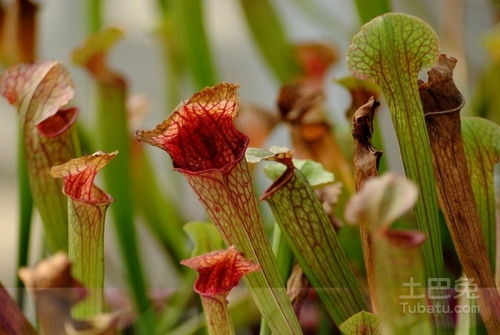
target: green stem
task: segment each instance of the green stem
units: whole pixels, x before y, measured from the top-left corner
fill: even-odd
[[[292,269],[294,260],[292,252],[285,240],[278,224],[275,223],[274,226],[272,244],[272,248],[275,255],[279,274],[285,283]],[[272,334],[271,330],[262,317],[260,328],[260,335],[270,335]]]
[[[207,296],[200,295],[203,307],[207,325],[208,335],[234,335],[235,333],[231,318],[229,312],[227,301],[225,295]]]
[[[292,251],[288,245],[283,234],[279,225],[275,223],[273,233],[272,247],[277,261],[278,271],[284,283],[288,278],[293,266],[294,259]]]
[[[172,199],[166,197],[160,189],[160,185],[151,162],[144,149],[141,143],[132,143],[133,149],[131,162],[132,166],[134,192],[138,211],[144,218],[146,223],[165,251],[169,256],[173,257],[176,265],[180,266],[179,261],[187,257],[186,239],[182,227],[183,221],[178,209]]]
[[[98,80],[97,84],[98,104],[98,121],[99,149],[109,151],[118,150],[120,154],[110,164],[110,168],[103,171],[105,182],[109,191],[113,195],[115,202],[111,209],[114,219],[114,226],[117,236],[120,250],[127,274],[127,279],[131,289],[136,308],[146,318],[140,324],[148,334],[153,334],[154,323],[149,320],[150,314],[145,314],[149,310],[150,304],[146,295],[146,289],[143,271],[139,257],[139,249],[137,243],[133,212],[132,188],[130,182],[132,175],[130,169],[130,146],[126,112],[125,113],[126,85],[122,80],[108,82],[103,80]]]
[[[289,43],[284,29],[270,2],[266,0],[253,1],[251,0],[240,0],[241,5],[248,25],[256,44],[264,58],[278,80],[282,83],[287,83],[297,78],[300,73],[300,66],[294,54],[292,46]]]
[[[171,6],[167,5],[163,8],[164,13],[163,17],[162,26],[160,32],[160,39],[165,59],[166,81],[167,92],[166,93],[166,100],[167,110],[173,109],[178,101],[181,100],[180,88],[182,81],[182,77],[185,71],[185,66],[179,44],[176,39],[175,30],[175,23],[173,19]]]
[[[102,19],[102,5],[101,0],[87,0],[87,18],[88,32],[91,33],[95,33],[99,31],[101,29],[103,20]]]
[[[229,307],[230,316],[234,323],[236,329],[253,323],[258,318],[258,312],[255,307],[255,305],[249,295],[240,296],[235,298],[228,307]],[[176,328],[166,333],[162,333],[162,335],[186,335],[199,334],[200,332],[206,324],[204,317],[202,313],[194,316]]]
[[[213,64],[210,47],[204,24],[204,16],[203,6],[204,2],[200,0],[184,0],[180,1],[173,1],[168,4],[171,11],[175,29],[171,30],[175,35],[175,41],[179,43],[182,51],[182,55],[187,65],[187,68],[191,73],[195,86],[199,89],[215,84],[217,80],[216,71]],[[175,48],[170,51],[174,52]]]
[[[32,219],[33,200],[30,190],[26,159],[23,140],[22,127],[20,127],[18,141],[18,168],[19,210],[19,222],[18,245],[17,269],[27,266],[28,262],[29,254],[30,238]],[[24,303],[24,285],[21,279],[16,274],[17,289],[17,302],[22,310]]]
[[[111,168],[104,170],[104,179],[107,189],[116,201],[111,207],[113,222],[120,252],[124,265],[126,273],[125,277],[129,286],[134,304],[139,316],[137,323],[138,329],[145,334],[152,334],[155,324],[152,319],[149,301],[147,297],[145,279],[140,259],[136,236],[136,229],[134,221],[134,209],[132,175],[131,141],[126,110],[127,90],[127,83],[121,75],[108,67],[106,60],[106,56],[111,47],[124,36],[120,29],[110,28],[90,36],[73,54],[73,61],[80,65],[85,66],[95,80],[96,90],[96,112],[97,116],[96,139],[96,147],[100,150],[111,152],[117,150],[119,153],[118,157],[111,162]]]

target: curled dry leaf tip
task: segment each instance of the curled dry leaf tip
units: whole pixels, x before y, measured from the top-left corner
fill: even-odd
[[[372,95],[365,104],[359,107],[354,113],[352,117],[352,135],[354,139],[354,178],[356,190],[360,190],[368,178],[372,177],[377,175],[377,171],[382,152],[376,149],[372,144],[372,137],[374,129],[374,120],[375,112],[380,104]],[[375,285],[375,279],[374,258],[372,238],[370,233],[369,228],[366,224],[359,225],[362,249],[366,272],[368,286],[370,291],[370,297],[372,309],[376,314],[378,310],[377,296]]]
[[[72,265],[67,255],[63,252],[59,252],[46,259],[42,260],[32,268],[23,268],[19,270],[19,275],[25,284],[28,290],[32,291],[35,299],[36,310],[38,315],[41,335],[117,335],[116,331],[117,315],[106,314],[94,315],[90,319],[82,320],[75,320],[71,314],[71,308],[75,305],[80,303],[88,298],[88,290],[82,286],[82,284],[72,276]]]
[[[371,97],[366,104],[362,105],[353,115],[352,120],[352,135],[355,140],[354,155],[354,170],[356,189],[359,190],[367,179],[368,178],[376,175],[379,162],[382,155],[382,152],[376,149],[372,144],[372,137],[374,129],[373,124],[376,109],[381,105],[374,97]]]

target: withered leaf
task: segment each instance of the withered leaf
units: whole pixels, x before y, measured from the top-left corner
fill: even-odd
[[[35,266],[31,268],[23,268],[19,270],[19,275],[27,287],[34,295],[36,308],[40,325],[40,335],[113,335],[117,334],[115,327],[116,319],[114,316],[106,315],[99,315],[88,320],[74,320],[71,315],[71,307],[86,298],[87,291],[71,274],[71,264],[66,254],[60,252],[40,262]]]
[[[461,131],[460,111],[464,104],[463,97],[454,84],[452,75],[457,59],[441,54],[438,60],[438,64],[428,72],[428,82],[419,82],[419,92],[423,107],[428,134],[432,151],[432,157],[439,201],[458,256],[463,267],[464,273],[481,288],[479,303],[482,318],[489,332],[493,334],[500,333],[500,297],[495,288],[495,282],[482,233],[480,221],[473,193],[470,176],[465,155]]]

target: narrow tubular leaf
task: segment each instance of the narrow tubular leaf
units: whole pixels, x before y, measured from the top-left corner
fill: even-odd
[[[375,273],[375,285],[377,292],[378,309],[383,334],[431,334],[432,330],[429,313],[415,313],[417,306],[427,307],[426,293],[423,271],[423,264],[420,252],[420,247],[425,239],[425,235],[417,231],[398,230],[391,227],[395,220],[414,206],[417,196],[417,187],[408,180],[391,173],[387,173],[379,177],[373,177],[366,181],[361,190],[352,197],[346,207],[345,217],[349,222],[367,226],[371,238]],[[409,288],[405,283],[416,284]]]
[[[326,309],[336,324],[339,325],[353,315],[366,308],[364,298],[359,287],[333,227],[312,187],[302,173],[293,166],[290,153],[278,153],[274,159],[283,162],[287,167],[286,171],[269,188],[261,198],[269,203],[276,221],[280,226],[282,232],[300,265],[321,299]]]
[[[234,330],[227,305],[226,298],[232,288],[238,285],[241,278],[247,274],[259,270],[260,266],[248,260],[232,246],[225,250],[215,251],[184,260],[180,263],[197,271],[199,274],[194,286],[195,291],[200,294],[207,322],[208,333],[211,335],[230,335],[234,334]]]
[[[353,115],[352,122],[352,133],[355,141],[354,150],[354,178],[357,192],[361,189],[367,179],[377,175],[377,171],[378,165],[382,152],[374,148],[371,142],[373,131],[373,123],[375,111],[379,104],[372,96],[367,103],[359,108]],[[371,306],[374,313],[378,312],[377,294],[375,284],[375,274],[372,244],[368,226],[364,224],[360,224],[360,235],[368,285],[370,293]]]
[[[142,314],[139,327],[150,335],[155,324],[148,321],[150,317],[150,304],[146,294],[146,286],[143,272],[139,256],[133,212],[134,205],[132,196],[133,192],[130,181],[132,177],[130,157],[130,138],[126,109],[127,83],[121,75],[110,69],[106,61],[107,54],[112,46],[124,36],[120,29],[110,28],[88,37],[84,44],[73,52],[73,62],[83,66],[91,74],[96,81],[97,89],[97,142],[100,149],[108,151],[118,150],[120,154],[103,173],[106,186],[115,199],[115,204],[111,209],[114,224],[121,253],[127,272],[127,278],[132,291],[136,308]]]
[[[234,245],[245,254],[247,258],[259,264],[263,270],[247,275],[245,279],[259,309],[273,331],[283,334],[301,334],[301,330],[285,291],[278,272],[270,244],[264,231],[251,183],[251,179],[247,163],[244,159],[248,138],[237,130],[232,123],[237,114],[239,104],[236,85],[223,83],[203,90],[177,108],[170,117],[152,131],[140,131],[136,134],[139,140],[159,147],[168,152],[173,161],[174,168],[183,174],[223,236],[226,245]]]
[[[426,276],[433,278],[443,278],[443,259],[439,225],[439,220],[431,153],[417,85],[418,73],[422,67],[431,65],[437,57],[438,47],[437,36],[427,24],[416,18],[405,14],[390,13],[378,17],[363,26],[360,32],[354,36],[348,52],[347,62],[354,75],[362,79],[372,78],[381,88],[389,107],[401,150],[402,158],[406,174],[412,180],[416,182],[422,194],[415,207],[417,226],[427,237],[422,249],[426,266]]]
[[[0,334],[13,335],[36,335],[36,332],[32,326],[26,318],[15,302],[0,282]]]
[[[482,317],[489,332],[493,334],[500,333],[500,297],[496,290],[494,277],[481,230],[480,218],[476,206],[465,155],[461,132],[460,111],[464,104],[463,97],[454,84],[452,74],[457,60],[440,54],[438,64],[428,72],[428,81],[420,84],[419,89],[424,111],[433,157],[434,170],[436,178],[438,196],[456,251],[466,275],[480,288],[478,301]]]
[[[68,198],[69,252],[68,256],[73,265],[73,274],[89,291],[87,299],[82,303],[78,305],[74,312],[75,317],[82,318],[87,318],[103,312],[104,257],[104,227],[107,208],[112,201],[112,197],[93,184],[96,175],[118,152],[110,153],[98,152],[92,155],[73,159],[64,164],[51,168],[51,175],[55,178],[63,178],[63,192]]]
[[[47,245],[50,251],[67,250],[67,220],[66,199],[61,191],[62,187],[61,182],[54,179],[50,176],[49,171],[51,166],[62,164],[75,156],[75,148],[71,128],[78,113],[76,108],[62,109],[72,98],[74,94],[73,84],[66,69],[59,62],[46,62],[29,65],[21,65],[13,67],[5,71],[0,80],[0,87],[2,94],[9,102],[17,107],[21,124],[29,179],[34,203],[40,213],[44,227]]]
[[[272,237],[272,247],[274,255],[275,255],[279,273],[283,281],[286,282],[292,270],[294,259],[292,252],[284,238],[278,225],[275,222]],[[271,330],[266,323],[265,319],[261,319],[259,335],[268,335],[272,334]],[[287,292],[290,298],[289,289],[288,291],[289,286],[287,284]],[[293,306],[293,300],[292,303]]]
[[[477,295],[473,292],[476,288],[473,286],[465,285],[464,290],[464,294],[458,298],[458,305],[465,306],[468,307],[462,307],[460,312],[457,313],[455,327],[455,335],[474,335],[482,333],[478,331],[479,325],[482,325],[478,322],[480,317],[473,311],[477,311]]]
[[[251,1],[253,0],[240,0],[241,5],[248,25],[256,44],[267,63],[278,80],[282,83],[288,83],[299,76],[301,72],[299,64],[292,47],[287,40],[286,34],[282,25],[269,0]]]
[[[374,148],[371,142],[373,131],[373,122],[376,109],[380,104],[372,96],[367,103],[362,106],[353,114],[352,123],[352,135],[355,140],[354,151],[354,172],[356,188],[359,191],[367,179],[376,175],[378,165],[382,152]]]
[[[261,147],[271,134],[278,124],[279,119],[274,110],[265,108],[251,104],[245,104],[241,106],[238,118],[235,120],[236,126],[240,131],[249,137],[249,146]]]
[[[479,214],[484,238],[486,242],[490,263],[494,266],[496,265],[496,270],[499,274],[499,265],[496,259],[496,214],[494,180],[494,166],[500,162],[500,127],[496,124],[488,120],[474,117],[464,117],[461,122],[465,153],[475,199]],[[497,285],[500,285],[500,276],[497,275]]]

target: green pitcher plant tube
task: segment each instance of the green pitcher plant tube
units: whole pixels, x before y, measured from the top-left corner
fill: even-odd
[[[500,126],[488,120],[476,117],[463,117],[461,120],[461,128],[464,145],[465,154],[472,184],[472,188],[480,218],[482,230],[488,252],[490,262],[494,268],[496,263],[497,281],[497,286],[500,286],[500,274],[499,263],[496,257],[497,252],[496,213],[496,203],[494,183],[494,166],[500,162]]]
[[[392,173],[386,173],[379,177],[372,177],[365,182],[360,191],[351,198],[345,209],[345,217],[348,222],[359,225],[366,225],[372,242],[372,249],[374,264],[374,276],[378,308],[377,314],[380,319],[382,333],[390,335],[407,334],[432,334],[431,313],[414,313],[420,306],[425,308],[429,305],[425,295],[426,294],[424,271],[420,248],[426,237],[420,231],[404,230],[391,227],[398,218],[412,208],[417,199],[418,193],[416,185],[407,179]],[[410,290],[408,285],[413,285]]]
[[[245,152],[248,142],[248,137],[238,131],[233,123],[239,108],[237,85],[223,83],[212,87],[206,88],[178,107],[169,118],[159,125],[154,130],[137,132],[138,139],[167,151],[173,160],[174,168],[183,174],[223,236],[226,245],[233,245],[250,260],[260,265],[262,271],[254,272],[244,278],[259,309],[273,331],[282,334],[302,334],[301,330],[278,272],[271,246],[265,232],[253,190],[248,165],[245,159]]]
[[[112,197],[94,184],[94,179],[99,171],[112,159],[116,156],[117,152],[109,153],[97,152],[92,155],[76,158],[58,166],[52,167],[51,174],[54,178],[63,178],[63,192],[68,198],[69,259],[73,266],[73,274],[88,290],[88,297],[76,307],[73,314],[79,318],[87,318],[103,312],[104,259],[104,227],[107,208],[112,201]]]
[[[315,289],[329,314],[335,323],[339,325],[353,315],[367,308],[364,297],[352,271],[333,227],[312,187],[304,176],[293,164],[290,151],[276,150],[275,155],[269,150],[267,160],[275,160],[285,165],[286,169],[265,192],[261,199],[266,201],[270,206],[277,223],[280,227],[282,233],[307,277]],[[260,157],[265,157],[266,150],[261,150],[265,153]]]
[[[96,144],[99,149],[107,151],[118,150],[121,154],[110,163],[109,168],[102,172],[106,187],[113,196],[115,202],[111,209],[114,226],[121,254],[127,273],[126,277],[131,290],[136,308],[141,314],[141,321],[138,326],[139,329],[148,334],[152,332],[155,325],[152,319],[150,302],[146,295],[146,281],[141,264],[137,242],[134,218],[134,204],[133,197],[130,137],[126,109],[127,83],[121,74],[110,68],[107,62],[107,56],[111,48],[123,38],[123,32],[116,28],[109,28],[94,34],[90,35],[82,45],[74,50],[72,57],[73,62],[85,68],[95,81],[97,98],[96,115],[97,120],[96,133]]]
[[[438,38],[430,26],[418,18],[408,15],[396,13],[389,13],[377,17],[365,24],[353,38],[347,54],[347,62],[353,74],[360,79],[372,79],[379,85],[388,105],[398,140],[406,176],[416,183],[421,193],[413,211],[416,218],[417,229],[426,236],[422,246],[426,278],[445,278],[443,252],[439,222],[439,212],[430,145],[418,90],[418,73],[423,67],[432,65],[436,61],[438,54]],[[440,315],[444,319],[448,319],[445,314]],[[436,318],[436,324],[442,323]],[[441,327],[435,328],[441,333]]]
[[[76,146],[72,132],[72,126],[78,114],[78,109],[63,107],[73,98],[74,90],[69,73],[60,62],[50,61],[28,65],[20,65],[7,69],[2,75],[0,81],[0,89],[4,97],[17,108],[21,126],[31,191],[35,205],[39,212],[43,223],[46,242],[49,251],[54,252],[67,249],[67,217],[66,200],[62,190],[62,182],[49,176],[50,167],[64,163],[75,156]]]
[[[438,38],[429,25],[415,17],[403,14],[389,13],[375,18],[363,26],[360,32],[354,36],[348,51],[347,62],[351,70],[356,77],[363,79],[371,78],[380,86],[389,107],[401,150],[402,158],[407,176],[417,184],[422,193],[415,207],[415,212],[418,229],[427,235],[427,239],[423,246],[423,250],[428,277],[443,277],[443,259],[439,225],[438,208],[430,147],[417,85],[418,73],[422,67],[432,65],[438,57]]]

